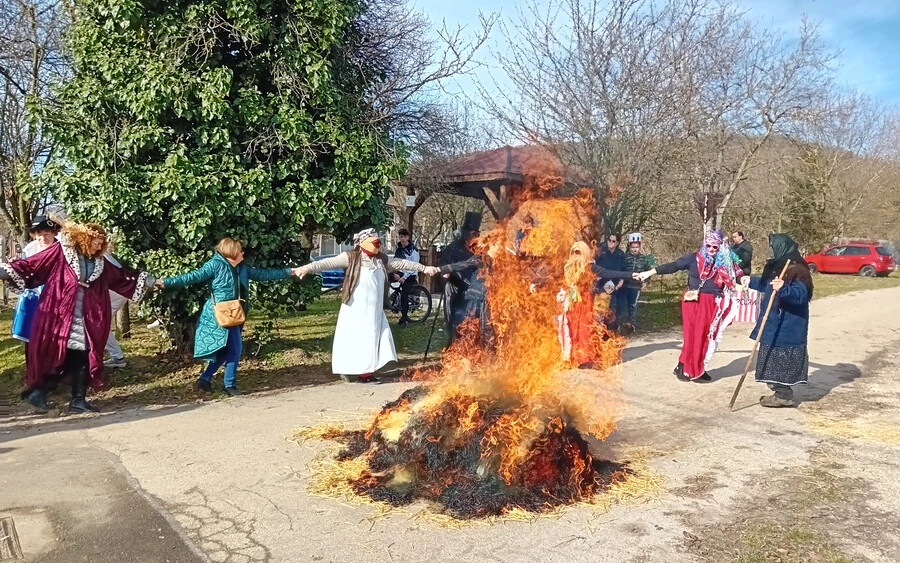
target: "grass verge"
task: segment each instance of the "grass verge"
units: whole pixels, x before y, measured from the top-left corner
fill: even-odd
[[[641,294],[638,310],[638,319],[640,332],[649,333],[665,330],[680,326],[681,322],[681,299],[686,282],[686,275],[676,275],[671,277],[653,279]],[[879,277],[871,278],[852,275],[816,274],[813,277],[815,288],[813,300],[853,292],[887,288],[900,286],[900,274],[895,273],[888,277]]]
[[[310,304],[307,311],[270,320],[252,313],[244,332],[244,355],[238,371],[238,384],[243,390],[258,392],[330,383],[339,379],[331,373],[330,358],[331,345],[340,304],[339,295],[331,293]],[[132,318],[132,338],[120,340],[129,366],[119,369],[107,369],[107,389],[91,395],[102,408],[150,404],[176,404],[206,399],[210,397],[193,390],[193,384],[201,370],[201,364],[166,353],[167,344],[158,330],[146,328],[147,320]],[[388,313],[400,362],[386,366],[386,370],[394,373],[421,361],[432,325],[433,316],[425,322],[401,328],[396,325],[399,316]],[[24,374],[24,355],[22,343],[7,336],[0,341],[0,399],[16,405]],[[439,358],[441,349],[447,344],[446,334],[439,319],[436,327],[429,357]],[[10,335],[12,311],[7,309],[0,312],[0,334]],[[222,396],[220,374],[214,388],[213,399]],[[264,331],[264,322],[274,320],[274,329],[270,332]],[[61,393],[60,404],[68,393]],[[23,406],[12,409],[16,414]]]

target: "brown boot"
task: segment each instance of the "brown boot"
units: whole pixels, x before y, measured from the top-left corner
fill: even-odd
[[[759,401],[761,406],[771,408],[775,408],[796,407],[797,405],[795,401],[791,399],[787,399],[779,397],[774,394],[770,396],[762,396]]]

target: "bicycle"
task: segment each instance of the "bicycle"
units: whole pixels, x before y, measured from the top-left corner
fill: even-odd
[[[417,323],[424,322],[430,315],[432,311],[432,298],[431,294],[424,286],[418,285],[413,285],[409,291],[408,298],[409,302],[408,317],[410,323]],[[390,297],[390,308],[393,313],[401,313],[401,300],[402,296],[401,285],[397,280],[390,283],[391,288]]]

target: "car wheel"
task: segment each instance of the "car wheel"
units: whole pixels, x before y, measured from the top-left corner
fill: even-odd
[[[877,272],[874,266],[868,265],[864,265],[859,271],[859,275],[863,277],[876,277]]]
[[[808,268],[810,272],[810,273],[815,274],[819,272],[819,268],[818,267],[815,263],[811,262],[808,263]]]

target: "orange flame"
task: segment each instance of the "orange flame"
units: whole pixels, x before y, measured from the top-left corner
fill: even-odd
[[[592,457],[565,434],[568,425],[603,440],[613,431],[624,404],[619,371],[623,341],[594,319],[592,289],[595,277],[587,265],[592,257],[583,255],[596,245],[589,238],[595,221],[590,190],[583,190],[570,198],[548,197],[550,188],[561,183],[555,175],[544,175],[517,196],[515,214],[481,236],[473,246],[486,262],[480,274],[485,280],[491,335],[482,334],[478,319],[467,319],[459,329],[460,338],[444,351],[441,372],[432,380],[429,394],[413,403],[403,400],[379,413],[366,435],[367,440],[377,433],[385,440],[397,442],[402,425],[413,420],[426,420],[426,442],[448,448],[469,443],[476,429],[481,429],[479,473],[498,473],[508,485],[514,483],[543,490],[560,455],[571,459],[569,478],[577,491],[591,492],[596,484],[590,481]],[[525,227],[524,217],[531,216],[533,223],[516,249],[517,231]],[[575,370],[583,362],[590,362],[601,369]],[[449,483],[429,483],[426,487],[446,487]],[[493,405],[503,414],[489,414]]]

